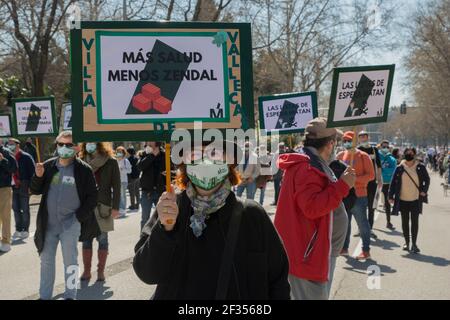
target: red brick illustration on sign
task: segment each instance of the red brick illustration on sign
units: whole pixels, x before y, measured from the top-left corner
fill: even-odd
[[[150,83],[148,83],[142,86],[141,93],[139,93],[132,98],[132,103],[133,107],[141,112],[145,112],[151,110],[157,111],[159,113],[164,114],[168,114],[172,107],[172,101],[168,99],[161,95],[161,89],[155,85]]]

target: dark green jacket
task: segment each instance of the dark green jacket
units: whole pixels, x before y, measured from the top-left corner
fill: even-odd
[[[121,188],[120,171],[117,160],[110,158],[95,174],[98,186],[98,202],[111,207],[115,210],[119,210],[120,202],[120,190]]]

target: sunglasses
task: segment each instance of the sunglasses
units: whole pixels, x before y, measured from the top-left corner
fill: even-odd
[[[73,148],[74,146],[74,144],[72,143],[63,143],[59,142],[57,143],[56,143],[58,147],[62,147],[66,146],[68,148]]]

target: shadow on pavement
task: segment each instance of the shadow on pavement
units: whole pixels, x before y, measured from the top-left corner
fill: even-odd
[[[449,266],[450,265],[450,261],[445,258],[432,256],[420,254],[407,253],[409,254],[403,255],[402,256],[402,257],[413,260],[426,263],[430,263],[436,266],[445,267]]]
[[[376,228],[372,229],[378,232],[381,232],[388,235],[395,236],[399,236],[403,237],[403,233],[399,231],[395,230],[391,231],[393,230],[384,230]]]
[[[343,268],[343,269],[362,274],[367,274],[368,267],[375,266],[379,268],[380,275],[396,273],[398,271],[386,265],[376,264],[378,263],[374,260],[370,259],[363,261],[359,261],[354,258],[350,257],[346,257],[346,264],[349,265]]]
[[[91,285],[87,284],[89,283],[82,282],[80,288],[77,293],[77,300],[104,300],[108,299],[112,297],[114,293],[111,289],[111,287],[105,286],[105,282],[95,282]],[[57,300],[63,298],[63,294],[59,294],[53,299]]]
[[[379,239],[373,240],[372,239],[371,245],[379,247],[384,250],[394,250],[394,248],[398,248],[401,246],[396,243],[388,240],[382,240],[378,238]]]

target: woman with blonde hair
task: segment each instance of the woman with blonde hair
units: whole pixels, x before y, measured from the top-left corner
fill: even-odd
[[[90,165],[94,173],[96,179],[98,190],[98,204],[96,210],[96,217],[102,234],[96,238],[98,243],[98,276],[97,281],[104,281],[105,277],[104,272],[109,249],[108,232],[114,230],[114,223],[113,219],[119,217],[120,194],[121,190],[120,169],[117,161],[113,156],[113,152],[110,144],[105,142],[90,142],[81,144],[80,158]],[[81,277],[81,281],[89,281],[91,277],[91,267],[93,251],[93,240],[83,242],[83,257],[84,271]]]

